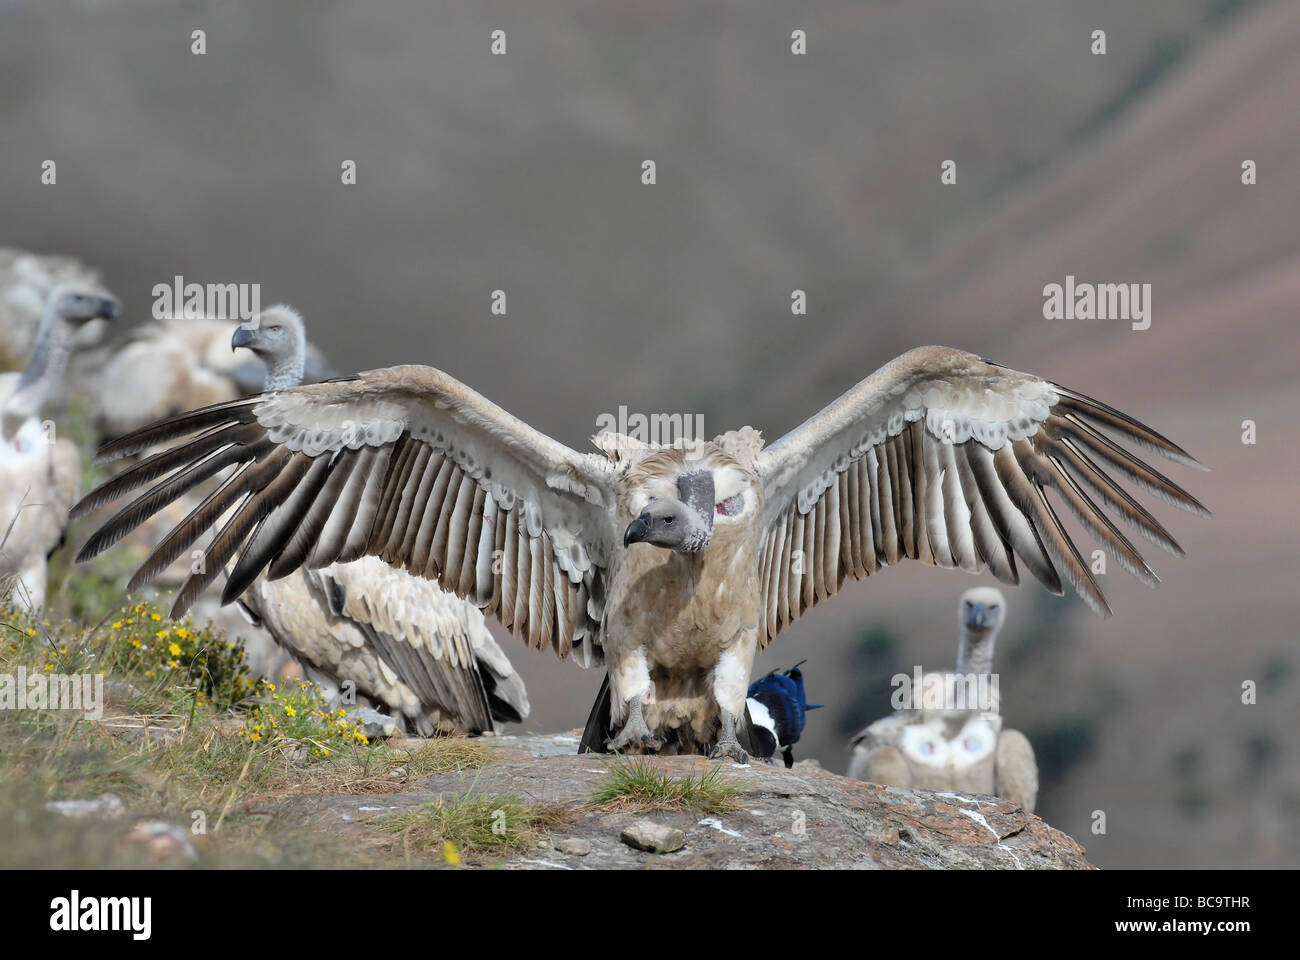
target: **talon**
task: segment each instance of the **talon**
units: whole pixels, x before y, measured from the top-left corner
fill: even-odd
[[[616,753],[630,745],[633,739],[630,735],[625,732],[605,740],[605,749],[609,752]]]
[[[640,729],[636,729],[633,724],[629,724],[616,736],[606,741],[605,746],[607,751],[614,752],[630,747],[634,747],[649,751],[657,751],[666,743],[664,738],[652,733],[642,725]]]
[[[718,759],[729,758],[740,764],[747,764],[751,761],[749,756],[737,740],[720,740],[710,754],[710,759]]]

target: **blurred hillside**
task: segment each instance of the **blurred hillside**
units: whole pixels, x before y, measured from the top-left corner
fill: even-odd
[[[145,318],[155,282],[261,282],[264,302],[287,301],[304,310],[312,336],[342,370],[421,360],[444,368],[560,440],[582,448],[601,411],[702,412],[711,433],[750,422],[774,439],[902,349],[943,342],[1052,378],[1116,405],[1182,443],[1213,472],[1168,471],[1216,513],[1212,522],[1156,509],[1189,553],[1185,560],[1147,553],[1165,583],[1154,594],[1118,573],[1104,582],[1117,616],[1107,622],[1031,586],[1013,592],[1001,660],[1007,721],[1029,731],[1044,758],[1043,818],[1081,840],[1098,866],[1300,865],[1300,757],[1286,732],[1300,702],[1292,584],[1300,570],[1295,498],[1300,229],[1300,126],[1292,100],[1300,82],[1300,9],[1278,2],[951,2],[782,4],[774,2],[367,3],[0,0],[0,244],[75,255],[98,268],[134,317]],[[971,579],[907,566],[853,587],[787,632],[759,661],[763,670],[805,658],[810,697],[833,708],[814,714],[799,753],[843,771],[846,733],[878,707],[894,666],[945,666],[955,653],[955,600]],[[1124,321],[1044,321],[1042,287],[1065,279],[1153,284],[1153,327],[1137,333]],[[600,679],[510,644],[535,706],[528,729],[544,732],[580,724]],[[808,290],[809,316],[790,316],[790,290]],[[808,31],[808,56],[789,55],[793,28]],[[508,317],[488,312],[492,289],[508,292]],[[506,30],[508,55],[488,55],[488,34]],[[1259,705],[1240,705],[1241,681],[1259,682]],[[1107,55],[1089,54],[1091,30],[1107,30]],[[192,29],[207,30],[207,55],[190,55]],[[1259,185],[1240,184],[1243,159],[1258,163]],[[58,162],[57,186],[39,184],[43,160]],[[640,184],[642,160],[658,162],[658,185]],[[1259,444],[1240,444],[1244,419],[1258,421]],[[357,161],[357,185],[339,184],[342,161]],[[939,184],[940,163],[956,160],[957,184]],[[1107,835],[1089,834],[1092,811],[1107,812]]]

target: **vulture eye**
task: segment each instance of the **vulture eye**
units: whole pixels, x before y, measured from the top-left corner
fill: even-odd
[[[666,516],[664,519],[664,523],[667,525],[671,525],[674,521],[674,516]]]
[[[278,325],[273,325],[267,329],[272,333],[277,333],[281,331],[281,327]]]

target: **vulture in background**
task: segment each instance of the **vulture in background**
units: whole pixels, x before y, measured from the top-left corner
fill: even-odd
[[[51,431],[52,423],[42,422],[41,415],[60,383],[81,328],[95,319],[114,320],[120,311],[117,301],[93,289],[60,284],[49,293],[31,357],[23,372],[0,374],[0,596],[8,594],[16,604],[32,611],[45,606],[48,555],[61,543],[68,524],[68,511],[80,493],[81,460],[74,442]]]
[[[498,723],[523,721],[530,707],[524,684],[488,630],[482,613],[467,601],[442,590],[435,581],[420,578],[371,556],[348,563],[333,563],[321,569],[300,569],[274,581],[260,575],[244,592],[240,601],[256,625],[261,626],[304,667],[305,675],[317,682],[336,703],[348,680],[364,696],[383,705],[408,728],[422,734],[496,732]],[[288,306],[273,306],[233,332],[230,346],[252,350],[266,363],[266,391],[282,390],[300,384],[306,359],[306,337],[302,317]]]
[[[230,343],[239,321],[220,319],[175,317],[147,322],[134,330],[131,339],[107,358],[96,381],[94,403],[98,428],[105,437],[114,438],[181,411],[234,399],[262,390],[267,371],[255,356],[231,351]],[[334,375],[320,351],[308,343],[299,381],[312,382]],[[120,388],[129,382],[131,391]]]
[[[1065,577],[1094,610],[1109,615],[1105,599],[1046,496],[1049,490],[1137,579],[1154,586],[1156,575],[1106,513],[1112,511],[1163,550],[1183,552],[1165,529],[1107,471],[1191,513],[1208,513],[1191,495],[1108,437],[1108,432],[1183,465],[1198,466],[1179,446],[1120,412],[1058,384],[946,347],[921,347],[894,359],[770,447],[749,426],[706,441],[657,446],[609,432],[594,438],[601,453],[577,453],[516,418],[442,371],[411,364],[229,402],[174,417],[104,446],[104,462],[165,446],[77,504],[76,517],[142,490],[87,541],[80,556],[94,557],[163,505],[230,465],[239,468],[168,536],[132,579],[130,590],[148,582],[231,509],[208,549],[205,570],[191,575],[176,596],[172,615],[183,613],[233,559],[222,601],[236,600],[264,570],[269,579],[373,555],[469,599],[531,645],[607,670],[580,749],[698,752],[745,762],[746,695],[755,652],[844,583],[908,558],[1018,583],[1020,563],[1057,595]]]
[[[1008,798],[1032,813],[1036,803],[1039,776],[1032,746],[1020,731],[1003,728],[997,697],[980,709],[955,709],[919,703],[870,724],[853,739],[854,752],[848,775],[852,778],[888,785],[932,790],[982,793]],[[979,586],[965,592],[959,606],[959,637],[956,673],[932,677],[954,695],[958,683],[973,693],[976,685],[965,678],[991,677],[996,638],[1005,620],[1005,601],[999,589]]]
[[[16,367],[31,354],[38,337],[51,293],[57,286],[66,285],[103,296],[110,295],[103,287],[99,273],[73,257],[58,255],[39,255],[11,248],[0,247],[0,345],[0,349]],[[74,351],[79,353],[101,341],[108,324],[99,319],[80,324],[72,339]]]

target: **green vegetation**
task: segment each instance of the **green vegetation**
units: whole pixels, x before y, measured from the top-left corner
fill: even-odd
[[[0,676],[94,674],[104,676],[102,715],[65,709],[0,709],[0,867],[123,867],[151,865],[148,851],[130,841],[130,830],[142,819],[163,819],[189,832],[202,866],[396,866],[410,858],[410,850],[395,851],[384,834],[363,823],[350,836],[312,822],[285,802],[294,797],[393,793],[409,788],[412,778],[483,767],[497,756],[493,748],[479,741],[448,737],[425,742],[416,750],[369,742],[337,711],[328,711],[319,688],[299,680],[253,686],[239,648],[213,629],[165,621],[152,603],[124,606],[94,628],[59,623],[0,608]],[[46,810],[51,800],[88,800],[105,793],[115,794],[130,813],[119,820],[73,819]]]
[[[1025,730],[1025,734],[1033,745],[1039,768],[1040,781],[1044,784],[1053,784],[1061,781],[1072,768],[1088,759],[1093,752],[1100,738],[1100,721],[1096,715],[1089,713],[1077,713],[1058,718],[1051,721]]]
[[[1257,0],[1209,0],[1206,12],[1207,21],[1214,24],[1220,24],[1236,16],[1259,1]]]
[[[1245,738],[1243,745],[1246,776],[1252,780],[1260,780],[1268,770],[1277,766],[1282,752],[1276,737],[1265,731],[1259,731]]]
[[[1177,34],[1171,34],[1153,41],[1145,56],[1130,74],[1121,88],[1109,99],[1103,102],[1082,125],[1077,135],[1081,139],[1091,136],[1111,124],[1152,90],[1183,60],[1193,45],[1187,37]]]
[[[570,819],[572,813],[562,805],[526,803],[513,794],[467,794],[451,800],[441,799],[409,810],[380,818],[375,824],[392,836],[394,852],[399,850],[407,862],[417,853],[438,852],[449,865],[459,864],[461,855],[499,855],[533,848],[542,841],[546,833]]]
[[[891,628],[882,624],[871,624],[862,630],[858,643],[853,649],[849,665],[853,678],[851,689],[861,691],[859,695],[845,700],[834,708],[836,728],[842,737],[852,737],[867,724],[892,712],[890,678],[899,673],[911,674],[913,664],[905,663],[900,652],[900,644]]]
[[[1172,765],[1175,773],[1180,777],[1185,778],[1195,776],[1201,768],[1202,758],[1201,748],[1197,745],[1190,745],[1181,749],[1174,754]]]
[[[739,809],[738,786],[725,777],[719,768],[714,767],[699,776],[671,777],[660,771],[652,761],[644,757],[618,759],[607,765],[606,774],[598,784],[589,803],[595,808],[605,810],[616,809],[631,812],[666,810],[691,810],[703,813],[724,813]]]
[[[1202,815],[1209,806],[1209,795],[1203,787],[1196,785],[1187,785],[1179,789],[1177,797],[1177,804],[1182,813],[1188,817],[1193,819]]]

